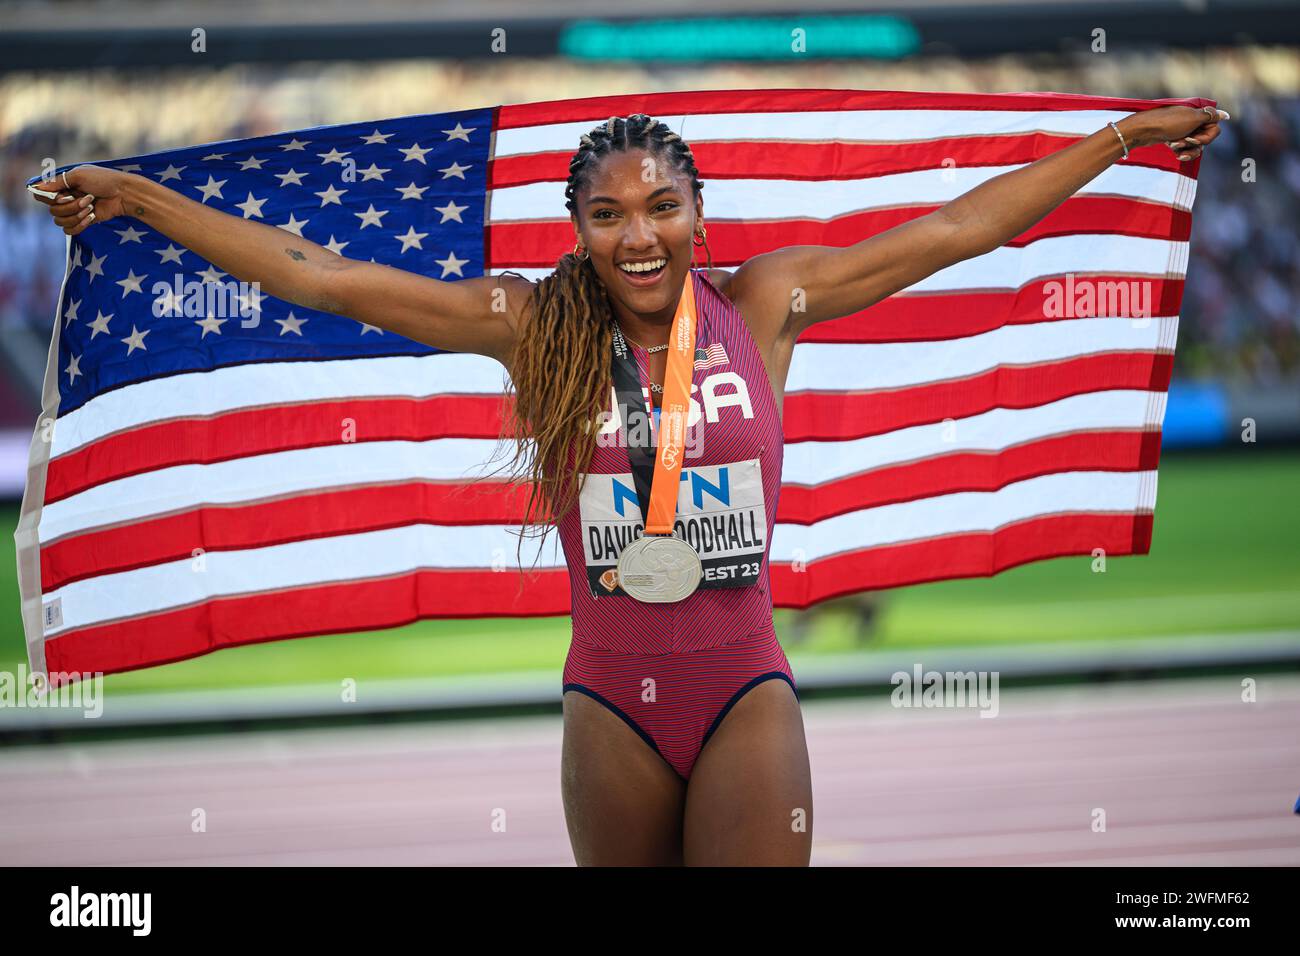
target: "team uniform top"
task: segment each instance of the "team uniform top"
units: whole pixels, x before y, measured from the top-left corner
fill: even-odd
[[[784,445],[780,418],[763,360],[739,311],[699,270],[690,270],[697,307],[696,352],[692,370],[691,409],[679,481],[675,528],[700,554],[706,575],[698,589],[680,602],[642,603],[618,588],[615,566],[621,549],[643,533],[644,523],[618,417],[604,424],[578,502],[560,522],[559,535],[571,578],[573,636],[590,646],[632,654],[662,654],[716,647],[752,635],[773,633],[768,557],[781,483]],[[646,350],[629,342],[647,404],[651,404]],[[611,415],[618,416],[612,383],[609,389]]]

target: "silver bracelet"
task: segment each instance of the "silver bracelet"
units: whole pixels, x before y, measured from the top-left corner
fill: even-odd
[[[1129,155],[1129,150],[1123,136],[1115,122],[1111,121],[1107,123],[1116,133],[1120,140],[1123,151],[1123,159],[1127,159]]]

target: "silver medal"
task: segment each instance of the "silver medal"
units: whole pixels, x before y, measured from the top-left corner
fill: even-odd
[[[676,602],[688,596],[696,590],[703,575],[701,559],[695,549],[675,532],[671,535],[644,534],[622,550],[617,563],[618,583],[628,595],[643,602],[660,603]]]

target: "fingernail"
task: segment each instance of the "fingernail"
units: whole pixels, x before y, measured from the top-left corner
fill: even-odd
[[[88,206],[93,198],[88,195],[83,197],[79,201],[79,205],[83,207]]]
[[[92,211],[88,217],[86,221],[88,223],[94,220],[95,219],[95,215]]]
[[[1231,119],[1230,115],[1226,110],[1219,109],[1218,111],[1220,118],[1225,119]]]

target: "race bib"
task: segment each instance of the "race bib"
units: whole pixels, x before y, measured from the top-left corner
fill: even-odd
[[[758,583],[767,541],[766,515],[760,459],[686,468],[680,473],[674,530],[699,553],[704,571],[699,588],[743,587]],[[622,549],[644,533],[644,524],[632,475],[628,473],[587,475],[579,500],[584,557],[591,593],[596,597],[626,594],[619,585],[616,565]]]

